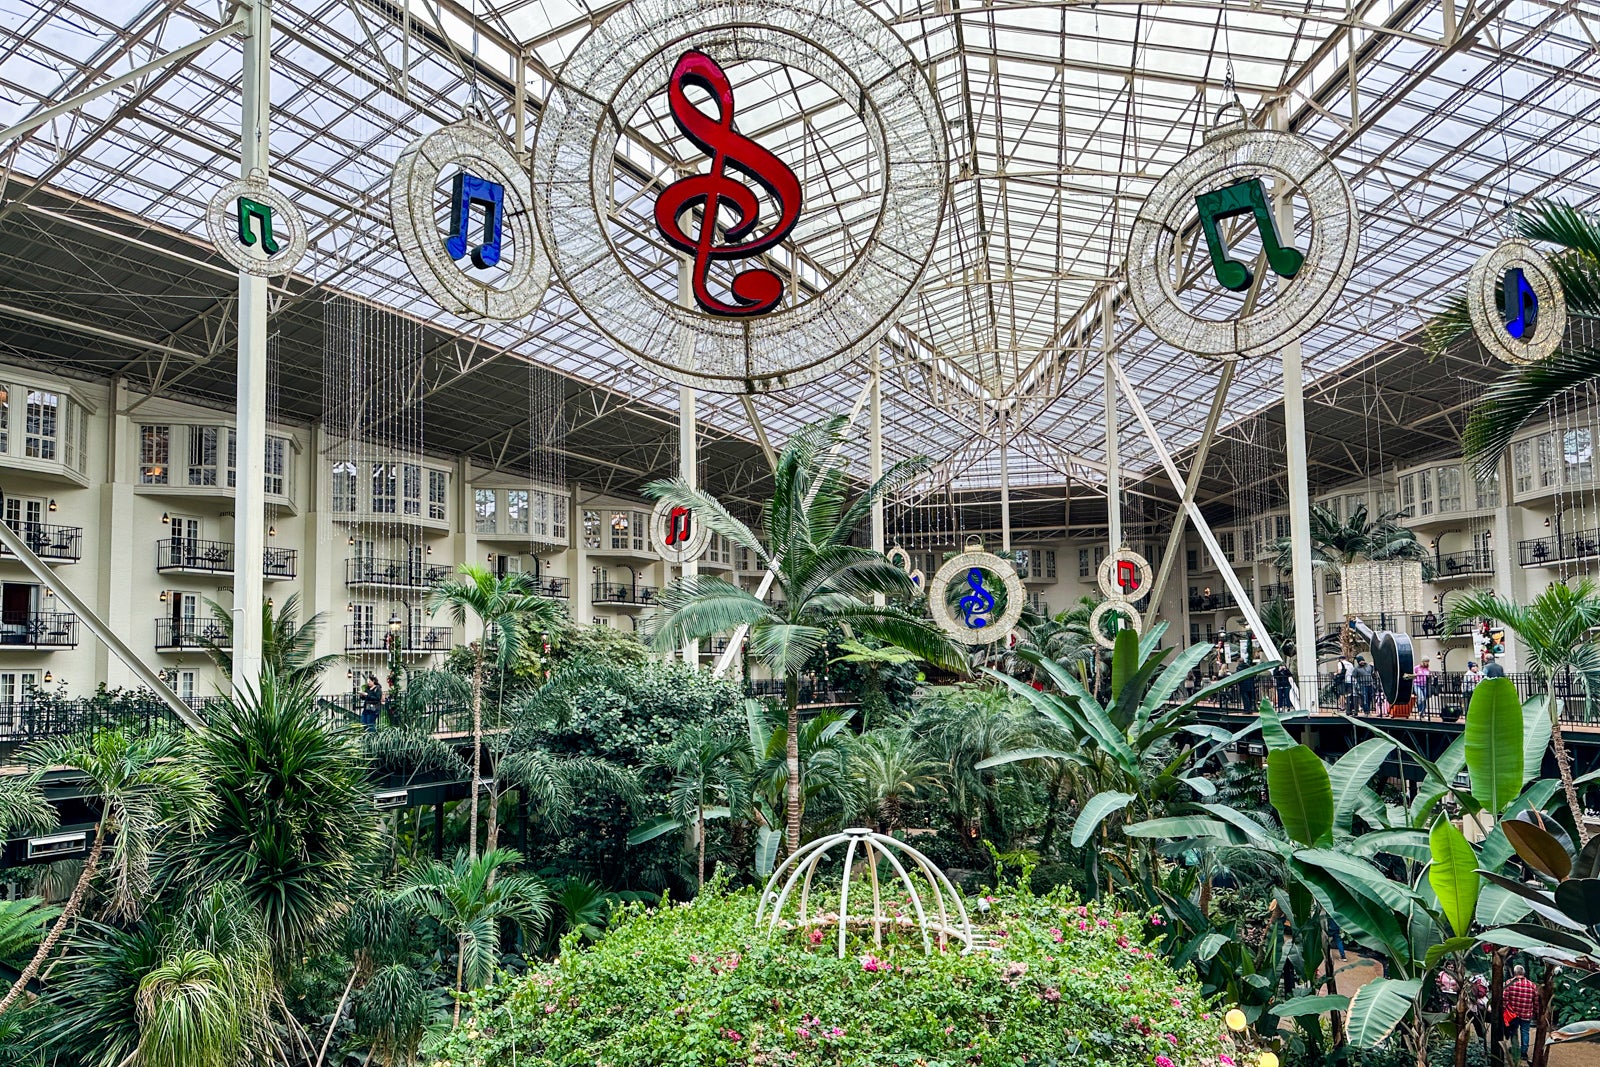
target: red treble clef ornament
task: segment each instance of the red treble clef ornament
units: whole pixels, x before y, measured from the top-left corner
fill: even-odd
[[[745,259],[779,244],[797,223],[802,193],[796,174],[773,153],[733,130],[734,101],[731,83],[722,68],[704,52],[689,50],[679,58],[668,85],[669,109],[685,137],[711,156],[709,173],[677,180],[662,191],[655,205],[655,221],[665,241],[695,256],[692,280],[695,301],[708,313],[727,316],[751,316],[771,311],[783,296],[783,282],[774,271],[757,267],[736,274],[731,283],[732,304],[710,293],[707,276],[711,261]],[[745,240],[759,222],[760,200],[748,185],[724,173],[729,166],[760,185],[776,202],[780,214],[776,224],[762,237]],[[717,103],[719,115],[713,120],[691,103],[684,90],[691,84],[709,93]],[[725,244],[714,243],[718,210],[725,203],[739,217],[725,232]],[[703,207],[698,233],[692,238],[680,226],[681,215],[697,206]]]

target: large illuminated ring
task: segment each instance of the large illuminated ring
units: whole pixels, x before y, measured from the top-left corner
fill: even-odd
[[[1143,598],[1150,593],[1153,580],[1152,570],[1149,564],[1141,555],[1125,546],[1102,560],[1097,575],[1099,589],[1108,599],[1124,599],[1132,602]],[[1136,569],[1139,577],[1135,595],[1130,597],[1116,581],[1116,564],[1120,561],[1132,563]]]
[[[1269,354],[1310,330],[1339,298],[1355,264],[1358,248],[1357,208],[1349,186],[1333,162],[1307,140],[1287,132],[1254,130],[1237,121],[1210,132],[1201,146],[1171,169],[1154,187],[1137,214],[1130,232],[1126,261],[1130,296],[1144,322],[1158,337],[1179,350],[1223,361]],[[1254,178],[1260,179],[1270,195],[1275,184],[1298,189],[1309,205],[1311,236],[1300,270],[1290,279],[1266,272],[1277,285],[1273,300],[1257,302],[1251,312],[1233,320],[1210,320],[1191,313],[1180,302],[1172,267],[1185,235],[1197,224],[1196,196]]]
[[[1561,284],[1545,256],[1527,240],[1512,238],[1501,242],[1474,263],[1469,276],[1467,294],[1468,309],[1475,336],[1492,355],[1505,362],[1521,365],[1543,361],[1553,354],[1562,342],[1567,322],[1567,308]],[[1507,271],[1519,267],[1538,301],[1537,317],[1531,336],[1520,339],[1510,336],[1497,301],[1497,286],[1501,284]]]
[[[404,258],[417,282],[444,310],[475,320],[507,321],[525,317],[537,309],[549,285],[551,267],[536,233],[527,173],[506,145],[500,131],[470,117],[417,138],[401,153],[391,177],[389,200],[393,226]],[[460,168],[504,187],[502,231],[510,234],[513,258],[506,276],[494,285],[473,277],[449,255],[435,215],[440,173]]]
[[[929,607],[936,624],[948,634],[966,644],[990,644],[1003,639],[1010,634],[1018,621],[1026,604],[1026,590],[1012,563],[1000,556],[985,551],[966,551],[947,560],[934,575],[929,585]],[[964,620],[951,612],[947,596],[948,587],[953,580],[964,580],[969,570],[975,568],[999,579],[1006,591],[1006,603],[1003,611],[993,616],[981,627],[968,627]]]
[[[1107,649],[1114,649],[1115,643],[1114,638],[1108,637],[1103,633],[1102,621],[1108,612],[1115,612],[1122,615],[1127,621],[1127,629],[1133,630],[1136,634],[1142,632],[1142,616],[1128,600],[1119,598],[1105,601],[1095,608],[1089,619],[1089,626],[1091,634],[1096,643]]]
[[[249,176],[229,182],[209,202],[205,220],[208,236],[219,253],[238,269],[257,276],[268,277],[289,273],[307,250],[308,232],[304,218],[292,201],[271,187],[257,171]],[[243,244],[239,231],[239,201],[242,196],[271,208],[272,236],[279,246],[279,252],[270,255],[265,252],[259,239],[252,245]]]
[[[922,571],[914,567],[914,561],[908,551],[903,547],[896,545],[889,549],[886,555],[887,561],[903,571],[917,588],[921,589],[924,584],[924,575]]]
[[[540,118],[533,163],[533,182],[541,213],[541,231],[555,269],[574,302],[617,347],[668,379],[714,391],[758,391],[802,384],[819,378],[877,344],[913,295],[934,249],[947,198],[948,158],[944,121],[927,75],[899,37],[879,17],[853,0],[636,0],[610,14],[571,54]],[[859,114],[882,175],[876,223],[852,263],[803,303],[744,318],[717,317],[676,303],[673,291],[659,291],[637,275],[613,240],[633,240],[615,226],[614,172],[621,123],[667,86],[675,62],[690,47],[704,51],[725,67],[747,62],[767,62],[803,70],[831,88]],[[648,227],[648,203],[640,212],[638,225]]]
[[[712,532],[691,512],[691,531],[688,538],[670,545],[666,543],[666,536],[670,529],[669,513],[676,505],[672,500],[662,499],[656,503],[650,518],[650,536],[652,545],[657,554],[666,562],[679,565],[699,558],[706,552]]]

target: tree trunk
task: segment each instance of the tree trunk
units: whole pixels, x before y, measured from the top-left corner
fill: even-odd
[[[1551,1020],[1554,981],[1558,968],[1552,965],[1546,965],[1544,978],[1541,984],[1540,1009],[1536,1026],[1533,1044],[1530,1050],[1531,1058],[1531,1067],[1545,1067],[1548,1061],[1549,1049],[1547,1042]]]
[[[1489,1044],[1488,1058],[1491,1065],[1503,1065],[1506,1061],[1506,1029],[1504,1021],[1504,1009],[1503,992],[1506,954],[1504,950],[1496,950],[1492,955],[1489,1015],[1487,1031]],[[1465,987],[1466,974],[1463,974],[1463,987]]]
[[[358,966],[353,964],[351,976],[339,1001],[318,1055],[314,1067],[322,1067],[333,1033],[344,1013],[344,1010],[360,970]]]
[[[472,704],[472,731],[473,735],[472,756],[469,778],[469,858],[475,860],[477,856],[477,835],[479,808],[477,781],[480,772],[482,736],[482,681],[485,646],[480,639],[474,666]]]
[[[1338,993],[1335,969],[1335,962],[1332,954],[1333,940],[1328,934],[1326,925],[1324,922],[1322,936],[1324,964],[1327,981],[1327,993],[1334,994]],[[1330,1028],[1333,1048],[1337,1050],[1348,1042],[1344,1024],[1344,1013],[1336,1009],[1330,1012]],[[1209,890],[1210,880],[1208,876],[1207,886]]]
[[[464,975],[465,935],[458,935],[458,961],[455,985],[456,992],[452,1029],[459,1026],[461,1007],[460,997],[464,990]]]
[[[786,677],[786,765],[787,771],[786,794],[786,849],[791,856],[800,846],[802,806],[803,792],[801,782],[799,744],[799,718],[798,714],[799,684],[797,672],[789,672]]]
[[[29,963],[0,1002],[0,1015],[4,1014],[22,994],[28,983],[36,977],[44,963],[79,911],[88,887],[97,871],[103,854],[107,826],[102,822],[95,829],[95,841],[84,868],[61,914],[39,946]]]
[[[1569,755],[1562,734],[1559,715],[1559,705],[1555,697],[1551,680],[1547,679],[1546,687],[1551,719],[1552,745],[1566,800],[1573,818],[1580,846],[1587,843],[1589,836],[1585,822],[1583,808],[1576,788]]]
[[[697,812],[698,833],[697,848],[697,891],[703,888],[705,881],[706,822],[703,805]]]
[[[1467,969],[1464,965],[1460,968],[1461,980],[1459,984],[1457,1002],[1453,1010],[1457,1023],[1454,1056],[1454,1067],[1466,1067],[1468,1047],[1472,1029],[1468,1024],[1468,998],[1470,983],[1467,979]]]
[[[500,827],[499,822],[498,810],[501,797],[497,775],[491,774],[491,783],[489,788],[487,822],[487,829],[485,847],[486,852],[494,851],[497,847]]]

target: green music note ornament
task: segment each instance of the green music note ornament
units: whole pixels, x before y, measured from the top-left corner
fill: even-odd
[[[272,224],[273,212],[271,206],[241,195],[237,202],[238,234],[240,242],[246,246],[256,245],[257,237],[249,221],[253,218],[259,220],[260,242],[262,250],[269,256],[277,254],[281,247],[273,235]]]
[[[1232,257],[1218,225],[1221,220],[1247,214],[1254,216],[1269,266],[1281,277],[1293,278],[1304,263],[1304,255],[1291,245],[1282,244],[1260,178],[1252,178],[1194,197],[1216,278],[1223,287],[1236,292],[1248,290],[1254,277],[1249,267]]]

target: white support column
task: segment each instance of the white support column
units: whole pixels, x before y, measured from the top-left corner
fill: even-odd
[[[869,430],[869,477],[872,484],[876,484],[883,474],[882,425],[882,377],[881,350],[874,345],[870,365]],[[885,511],[881,496],[873,501],[871,516],[871,544],[874,551],[881,554],[886,552]],[[880,607],[886,605],[886,598],[882,593],[874,595],[874,604]]]
[[[1003,404],[998,411],[999,424],[1000,496],[1002,544],[1002,553],[1009,561],[1012,541],[1008,453],[1009,445],[1007,414]]]
[[[1311,532],[1308,463],[1306,442],[1301,343],[1294,341],[1284,346],[1282,353],[1287,474],[1290,520],[1293,603],[1296,642],[1295,673],[1297,682],[1315,695],[1317,670],[1314,577],[1311,560]],[[1276,206],[1279,233],[1293,235],[1293,208],[1286,189],[1280,189]],[[1280,103],[1273,111],[1275,128],[1286,129],[1287,115]],[[1258,642],[1264,635],[1258,632]]]
[[[239,271],[238,344],[236,397],[238,474],[236,489],[233,663],[232,683],[236,692],[258,685],[262,661],[263,570],[265,549],[265,469],[268,288],[266,278]],[[271,16],[270,0],[255,0],[250,4],[244,50],[241,132],[241,176],[268,175],[270,106],[269,63]]]
[[[1108,531],[1108,554],[1115,554],[1122,546],[1120,459],[1117,410],[1117,389],[1113,369],[1113,352],[1114,336],[1111,293],[1108,287],[1101,293],[1101,320],[1104,381],[1105,433],[1105,457]]]
[[[691,489],[698,489],[697,472],[696,392],[691,386],[679,386],[680,409],[679,438],[680,476]],[[683,645],[683,657],[685,662],[695,669],[699,668],[699,642],[689,638]],[[681,574],[685,579],[699,574],[698,560],[690,559],[681,564]]]
[[[1502,596],[1523,604],[1526,590],[1523,584],[1524,572],[1515,564],[1513,555],[1516,551],[1516,532],[1512,527],[1512,506],[1510,499],[1514,485],[1510,454],[1509,449],[1499,464],[1499,492],[1492,533],[1496,591]],[[1505,655],[1496,658],[1507,672],[1514,670],[1515,635],[1508,629],[1506,633]],[[1469,639],[1467,646],[1468,656],[1472,654],[1473,645]]]

